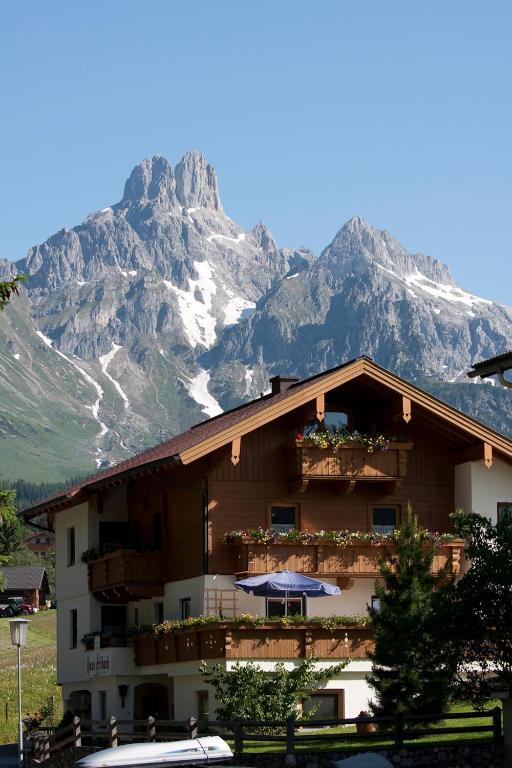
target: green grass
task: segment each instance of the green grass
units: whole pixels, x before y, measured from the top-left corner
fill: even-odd
[[[56,610],[40,611],[30,618],[27,645],[22,651],[22,701],[23,713],[32,713],[38,709],[46,698],[53,696],[56,704],[56,717],[58,722],[62,715],[61,692],[56,683]],[[9,743],[17,740],[17,658],[16,649],[11,644],[8,618],[0,618],[0,743]]]

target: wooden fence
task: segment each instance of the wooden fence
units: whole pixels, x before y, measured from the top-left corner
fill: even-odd
[[[32,736],[34,761],[43,762],[64,748],[88,746],[99,749],[118,746],[123,743],[166,741],[195,738],[200,735],[220,734],[230,743],[236,755],[254,752],[258,743],[271,743],[277,752],[292,754],[298,751],[307,751],[308,746],[328,751],[335,744],[377,740],[381,742],[390,742],[399,748],[424,736],[443,736],[451,734],[474,734],[491,735],[496,744],[502,744],[502,710],[497,707],[491,710],[434,715],[363,718],[359,717],[334,720],[304,720],[270,721],[248,720],[223,721],[217,720],[201,721],[191,718],[185,721],[156,720],[152,716],[145,720],[122,720],[112,717],[107,721],[74,719],[72,724],[58,731],[50,727]],[[488,720],[480,725],[434,725],[441,722],[468,719]],[[340,727],[356,725],[357,731],[344,731]]]

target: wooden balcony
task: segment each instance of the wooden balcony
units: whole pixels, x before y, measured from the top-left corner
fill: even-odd
[[[352,490],[358,482],[370,483],[375,482],[392,482],[396,485],[406,476],[408,455],[413,443],[391,443],[388,449],[369,453],[364,447],[356,445],[347,445],[336,451],[314,447],[297,446],[295,481],[305,490],[309,481],[337,481],[344,482],[348,490]]]
[[[227,623],[176,630],[155,637],[149,634],[135,636],[135,664],[140,666],[212,659],[239,659],[280,660],[313,657],[330,660],[340,660],[349,657],[353,659],[366,659],[369,650],[373,650],[373,632],[368,628],[340,627],[331,630],[308,624],[282,627],[271,624],[254,627]]]
[[[159,596],[164,594],[162,567],[162,557],[160,552],[138,552],[133,549],[123,548],[88,563],[88,571],[89,589],[97,599],[103,602],[118,603],[122,604],[134,600]]]
[[[248,542],[230,545],[235,551],[235,572],[239,575],[253,575],[269,573],[285,569],[319,577],[326,576],[351,578],[360,577],[379,577],[379,565],[382,558],[387,558],[394,553],[394,545],[390,543],[375,545],[364,543],[352,543],[342,546],[325,543],[304,544],[292,542],[283,542],[269,545]],[[445,567],[448,575],[455,576],[460,573],[460,561],[465,542],[461,540],[435,545],[432,572],[437,575]]]

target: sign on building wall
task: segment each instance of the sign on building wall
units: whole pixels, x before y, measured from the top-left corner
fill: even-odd
[[[110,654],[103,652],[89,653],[86,659],[86,677],[105,676],[110,674]]]

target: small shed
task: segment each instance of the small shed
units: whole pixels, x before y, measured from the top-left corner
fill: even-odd
[[[10,597],[22,596],[25,602],[37,608],[44,603],[49,596],[49,586],[48,579],[45,568],[37,566],[5,566],[0,568],[0,571],[3,577],[3,588],[0,594],[0,603]]]

